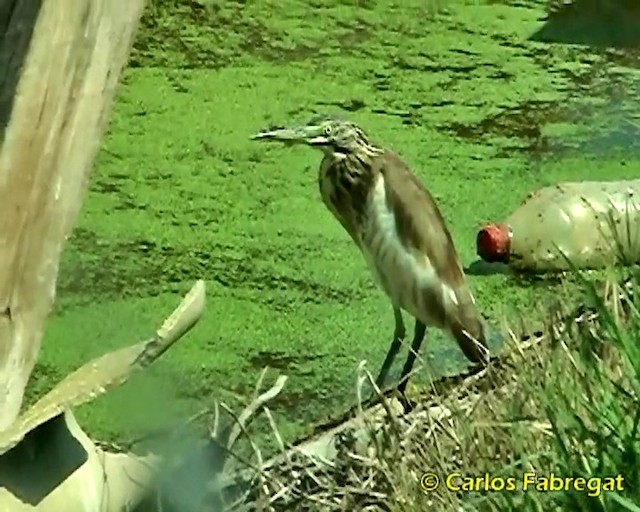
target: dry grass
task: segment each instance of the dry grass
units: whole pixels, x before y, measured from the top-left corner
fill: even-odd
[[[637,461],[640,406],[637,377],[640,366],[640,317],[633,298],[639,285],[635,278],[627,278],[623,287],[614,280],[597,290],[585,280],[585,299],[592,307],[569,308],[561,305],[550,309],[547,332],[524,343],[511,341],[508,354],[494,361],[490,367],[467,378],[448,381],[420,399],[407,414],[398,408],[397,400],[385,398],[374,426],[370,426],[367,444],[350,429],[336,438],[336,457],[322,463],[283,448],[284,462],[260,473],[251,492],[230,507],[234,510],[307,510],[311,511],[382,510],[396,511],[437,510],[640,510]],[[623,487],[614,492],[568,491],[551,492],[523,491],[522,481],[526,471],[542,477],[552,474],[563,477],[624,477]],[[476,491],[446,488],[446,476],[455,474],[452,484],[460,486],[463,477],[481,477]],[[440,483],[436,489],[427,493],[420,484],[426,473],[438,476]],[[499,492],[500,487],[509,477],[514,479],[516,489]],[[489,491],[485,492],[484,474],[489,475]],[[511,332],[513,341],[521,338]]]

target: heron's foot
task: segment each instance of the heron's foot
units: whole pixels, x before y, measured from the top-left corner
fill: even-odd
[[[415,362],[426,334],[426,325],[417,319],[415,323],[414,336],[410,351],[404,366],[399,383],[397,388],[400,394],[404,394],[409,379]]]
[[[381,389],[383,388],[387,377],[406,335],[405,330],[395,330],[392,341],[388,352],[383,363],[380,371],[376,379],[376,386]]]
[[[382,389],[391,367],[398,353],[406,335],[405,327],[400,308],[394,305],[393,307],[394,317],[394,332],[392,341],[389,349],[377,378],[376,379],[376,386],[381,389]]]

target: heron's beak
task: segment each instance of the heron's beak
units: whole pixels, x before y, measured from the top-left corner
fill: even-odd
[[[322,131],[321,127],[317,126],[301,126],[303,127],[285,128],[264,131],[252,136],[251,140],[279,141],[288,144],[303,144],[314,145],[325,144],[328,142]]]

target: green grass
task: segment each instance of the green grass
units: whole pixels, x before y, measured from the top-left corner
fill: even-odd
[[[148,336],[197,278],[207,279],[208,307],[198,328],[149,371],[80,411],[79,420],[94,437],[121,440],[147,429],[171,423],[220,399],[235,404],[250,392],[265,364],[291,377],[274,409],[287,440],[309,428],[312,423],[338,413],[353,395],[356,363],[365,358],[374,372],[382,362],[392,331],[392,313],[386,298],[374,286],[363,261],[346,234],[320,202],[316,179],[320,155],[303,148],[267,147],[250,141],[248,136],[267,126],[306,120],[313,112],[338,112],[361,124],[373,137],[401,154],[438,199],[465,265],[475,260],[475,233],[482,224],[506,217],[531,190],[563,180],[634,178],[640,176],[637,146],[627,144],[625,118],[638,112],[632,93],[638,90],[638,74],[620,67],[629,57],[618,52],[529,42],[525,39],[541,25],[542,4],[529,8],[473,1],[452,3],[437,15],[417,0],[394,3],[305,2],[293,1],[213,4],[199,9],[187,2],[154,2],[149,8],[122,84],[77,227],[68,244],[61,264],[56,311],[49,320],[43,348],[29,391],[30,401],[71,369],[108,350]],[[553,284],[539,283],[528,286],[503,275],[469,277],[482,312],[496,326],[505,315],[525,311],[532,324],[541,319],[531,308],[556,294]],[[426,348],[444,374],[457,372],[465,362],[454,343],[432,331]]]

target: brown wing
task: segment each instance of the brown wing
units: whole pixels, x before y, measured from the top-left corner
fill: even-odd
[[[399,156],[391,152],[386,152],[380,160],[380,172],[384,175],[386,197],[389,208],[394,214],[399,237],[408,249],[427,257],[441,281],[451,288],[456,295],[458,306],[452,311],[447,311],[447,323],[453,335],[469,359],[476,361],[480,360],[478,350],[462,332],[466,331],[486,346],[483,327],[452,239],[443,217],[432,196]]]
[[[439,277],[456,291],[460,289],[462,295],[466,294],[466,281],[456,249],[443,217],[431,194],[398,156],[389,152],[384,156],[384,164],[381,171],[385,178],[387,202],[390,208],[394,213],[399,236],[407,247],[427,256]]]

